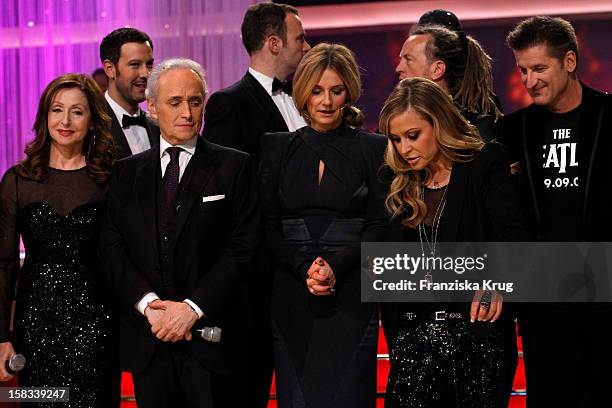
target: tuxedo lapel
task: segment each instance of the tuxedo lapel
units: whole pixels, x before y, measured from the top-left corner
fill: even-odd
[[[160,162],[159,155],[159,147],[148,150],[148,151],[142,154],[147,155],[142,158],[141,164],[136,173],[135,185],[138,199],[139,199],[141,212],[146,230],[146,237],[150,240],[154,253],[156,259],[158,259],[158,244],[157,221],[157,197],[156,193],[157,189],[157,185],[161,178]]]
[[[243,78],[242,83],[256,105],[263,111],[262,118],[252,118],[254,120],[259,120],[263,119],[267,121],[269,125],[268,129],[274,129],[274,131],[284,132],[288,131],[287,125],[278,108],[268,93],[255,78],[248,71]]]
[[[132,153],[124,133],[121,125],[118,121],[116,116],[114,112],[110,106],[107,101],[107,111],[110,116],[112,120],[111,127],[111,132],[115,145],[115,159],[119,159],[130,156]]]
[[[177,198],[178,208],[176,231],[176,236],[179,236],[195,202],[201,197],[203,190],[210,179],[217,165],[214,153],[209,143],[203,139],[199,137],[197,142],[195,154],[190,160],[180,184],[179,189],[179,194]]]
[[[159,143],[160,133],[159,129],[155,123],[147,116],[146,121],[146,128],[147,134],[150,144],[151,147],[157,146]]]

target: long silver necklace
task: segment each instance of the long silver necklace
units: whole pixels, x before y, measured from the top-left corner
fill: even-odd
[[[444,209],[446,201],[446,196],[448,187],[448,183],[444,188],[443,194],[434,214],[432,222],[432,232],[431,241],[429,238],[424,224],[424,220],[419,224],[418,228],[423,258],[425,257],[425,244],[431,257],[435,257],[436,247],[440,222]],[[425,278],[428,283],[433,283],[433,278],[431,269],[428,267],[430,262],[426,262],[427,266],[426,271]],[[424,201],[425,197],[425,188],[423,185],[420,195],[421,200]]]

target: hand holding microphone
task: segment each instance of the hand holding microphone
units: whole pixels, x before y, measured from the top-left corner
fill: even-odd
[[[14,374],[25,366],[25,358],[21,355],[16,354],[12,344],[10,341],[0,342],[0,381],[7,381],[11,380]]]

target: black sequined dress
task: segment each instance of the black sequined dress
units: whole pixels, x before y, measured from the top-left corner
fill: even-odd
[[[57,403],[63,407],[103,407],[119,405],[120,385],[113,323],[110,307],[102,300],[110,298],[101,274],[97,253],[100,219],[105,188],[93,182],[84,169],[69,171],[50,169],[46,181],[37,182],[24,178],[11,169],[4,175],[0,188],[0,300],[1,310],[0,341],[7,341],[11,298],[16,298],[13,343],[16,351],[26,357],[26,367],[19,374],[19,386],[56,387],[69,387],[69,403]],[[19,235],[23,238],[26,255],[23,266],[19,272]]]

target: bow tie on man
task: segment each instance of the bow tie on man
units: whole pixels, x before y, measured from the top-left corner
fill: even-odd
[[[276,76],[273,80],[272,87],[272,93],[274,93],[280,90],[284,92],[289,95],[293,94],[292,93],[292,85],[291,81],[280,81]]]
[[[140,126],[144,128],[146,128],[146,117],[145,113],[141,111],[140,115],[136,116],[131,116],[124,114],[122,118],[122,128],[127,128],[133,126]]]

